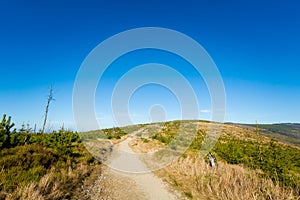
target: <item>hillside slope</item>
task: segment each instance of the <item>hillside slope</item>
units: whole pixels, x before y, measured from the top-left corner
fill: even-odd
[[[281,123],[277,124],[257,124],[259,125],[253,124],[232,124],[234,125],[248,129],[255,131],[258,128],[260,131],[260,133],[272,138],[273,138],[279,141],[290,144],[300,147],[300,124],[298,123]]]
[[[155,152],[152,157],[148,157],[144,160],[146,164],[151,165],[162,160],[166,160],[163,153],[174,154],[174,152],[180,152],[185,147],[188,149],[178,158],[165,167],[155,172],[162,178],[175,188],[183,193],[188,198],[197,199],[298,199],[300,192],[300,152],[298,148],[278,142],[270,138],[249,129],[242,128],[234,125],[225,124],[222,129],[222,133],[216,144],[210,153],[215,155],[219,161],[219,168],[209,168],[206,159],[200,156],[199,151],[210,126],[214,126],[215,123],[200,121],[174,121],[170,122],[143,125],[143,130],[130,144],[134,151],[141,153]],[[192,132],[197,132],[192,141],[187,139]],[[164,148],[166,151],[159,151]]]

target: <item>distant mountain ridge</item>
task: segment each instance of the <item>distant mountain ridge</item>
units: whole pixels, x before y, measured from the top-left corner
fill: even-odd
[[[284,123],[264,124],[247,124],[233,123],[229,123],[227,124],[232,124],[240,127],[252,130],[254,130],[258,127],[259,132],[262,134],[272,138],[279,141],[290,144],[300,147],[300,123]]]

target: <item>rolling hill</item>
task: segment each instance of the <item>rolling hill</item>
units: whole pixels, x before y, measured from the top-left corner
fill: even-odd
[[[283,142],[294,145],[300,147],[300,124],[298,123],[286,123],[266,124],[257,124],[259,125],[253,124],[239,124],[229,123],[227,124],[231,124],[255,131],[258,128],[261,134],[262,134],[277,140]]]
[[[156,174],[189,199],[298,199],[300,192],[300,151],[298,147],[291,143],[297,134],[293,130],[298,128],[297,124],[271,125],[259,126],[258,130],[255,125],[227,124],[222,125],[214,122],[193,120],[185,120],[183,121],[173,121],[162,123],[145,124],[120,128],[113,130],[105,130],[106,137],[113,140],[127,138],[127,134],[131,135],[131,131],[127,132],[125,130],[140,130],[138,134],[134,135],[134,139],[129,143],[131,148],[136,152],[145,154],[150,153],[150,157],[145,156],[141,158],[150,168],[161,164],[166,166],[158,170],[154,170]],[[221,126],[220,138],[217,134],[212,134],[210,140],[217,142],[209,152],[210,154],[215,155],[218,161],[218,168],[209,168],[207,159],[199,154],[199,150],[203,149],[203,142],[207,143],[207,132]],[[181,154],[181,156],[167,164],[168,159]],[[274,137],[275,133],[270,134],[270,130],[276,131],[279,141]],[[93,134],[104,136],[94,130]],[[294,129],[288,130],[291,125]],[[90,135],[85,132],[85,136]],[[284,132],[285,129],[290,132]]]

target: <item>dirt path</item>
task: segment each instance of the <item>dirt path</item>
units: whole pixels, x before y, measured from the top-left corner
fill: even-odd
[[[114,149],[111,157],[109,160],[109,166],[105,166],[103,170],[101,175],[92,188],[90,188],[91,193],[90,198],[93,199],[110,199],[121,200],[125,199],[152,200],[172,200],[179,199],[179,195],[175,191],[171,191],[165,183],[151,172],[149,170],[145,164],[139,159],[138,155],[130,148],[128,144],[135,136],[138,133],[143,130],[139,130],[131,134],[127,139],[120,143],[114,146]]]

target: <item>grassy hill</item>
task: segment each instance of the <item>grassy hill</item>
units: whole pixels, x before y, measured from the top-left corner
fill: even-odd
[[[255,125],[233,124],[223,124],[220,137],[213,135],[211,139],[218,139],[209,153],[216,156],[218,163],[218,168],[209,168],[206,157],[201,157],[199,152],[210,128],[214,129],[219,124],[207,121],[192,120],[176,121],[161,123],[145,124],[86,132],[79,134],[65,130],[61,130],[48,134],[31,133],[25,130],[14,131],[10,120],[3,119],[0,127],[0,199],[84,199],[80,189],[84,183],[88,179],[95,169],[101,169],[101,165],[94,159],[86,149],[82,141],[95,141],[99,138],[111,139],[115,143],[121,141],[126,135],[138,130],[137,138],[130,143],[132,148],[137,152],[153,152],[165,148],[167,152],[178,152],[182,154],[179,159],[173,161],[166,167],[155,172],[159,176],[190,199],[297,199],[300,195],[300,152],[297,141],[299,136],[299,124],[287,124],[259,125],[259,130]]]
[[[210,153],[215,155],[219,161],[219,166],[216,170],[208,167],[206,159],[200,156],[199,151],[210,126],[216,125],[216,123],[201,121],[173,121],[171,122],[154,124],[143,127],[144,131],[140,134],[138,139],[132,143],[132,147],[139,152],[152,152],[161,148],[166,148],[170,151],[180,151],[182,147],[187,147],[187,151],[181,156],[179,160],[173,162],[165,168],[156,173],[182,192],[188,197],[192,199],[298,199],[300,192],[300,149],[293,146],[279,142],[258,132],[231,124],[224,124],[220,137]],[[196,134],[190,144],[186,145],[187,139],[190,133],[196,131]]]

